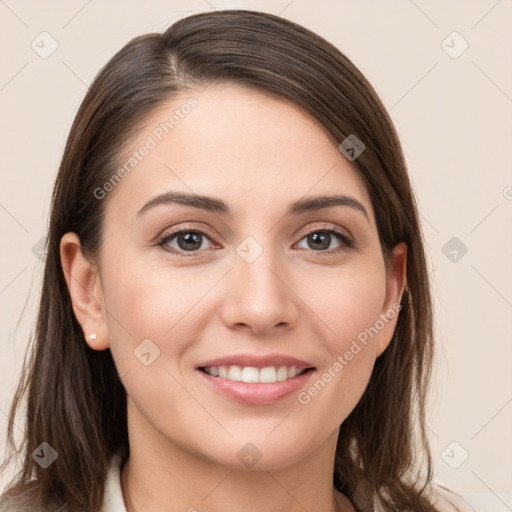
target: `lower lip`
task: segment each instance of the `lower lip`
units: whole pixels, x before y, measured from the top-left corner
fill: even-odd
[[[218,392],[238,402],[253,405],[266,405],[274,403],[299,390],[315,371],[311,369],[302,374],[290,379],[273,383],[249,383],[232,381],[225,378],[215,377],[208,374],[201,370],[195,370]]]

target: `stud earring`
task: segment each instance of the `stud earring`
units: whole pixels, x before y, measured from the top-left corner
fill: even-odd
[[[96,333],[93,333],[89,335],[89,339],[92,340],[96,340]]]

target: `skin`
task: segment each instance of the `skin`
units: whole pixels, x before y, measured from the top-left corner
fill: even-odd
[[[243,405],[219,394],[202,381],[194,367],[208,359],[241,352],[260,354],[280,352],[306,360],[317,368],[303,389],[309,388],[351,345],[355,338],[400,300],[405,283],[406,245],[396,245],[389,267],[385,266],[369,195],[353,164],[340,153],[337,143],[318,122],[294,104],[236,85],[217,85],[178,96],[152,114],[129,150],[139,149],[153,129],[193,94],[199,104],[108,194],[101,251],[97,261],[89,261],[83,256],[77,235],[68,232],[61,240],[62,263],[75,313],[91,349],[110,350],[127,393],[130,457],[122,472],[122,490],[128,512],[202,511],[215,512],[232,510],[281,512],[318,511],[354,510],[349,501],[332,487],[332,474],[339,427],[358,402],[370,378],[375,361],[390,343],[398,314],[305,406],[298,402],[296,392],[271,405]],[[210,195],[228,202],[233,218],[177,204],[160,205],[137,217],[137,212],[155,195],[169,190]],[[349,195],[364,204],[370,220],[357,210],[343,205],[283,218],[289,203],[306,196],[337,193]],[[167,251],[155,241],[159,235],[182,229],[208,230],[192,258],[175,236],[166,246],[186,256]],[[322,249],[308,241],[308,234],[336,226],[351,234],[358,247],[349,250],[334,234]],[[264,250],[254,262],[248,264],[235,250],[247,236],[253,236]],[[135,348],[147,338],[160,348],[160,356],[146,367],[134,355]],[[261,459],[249,469],[236,455],[250,441],[261,453]],[[96,341],[87,337],[96,332]]]

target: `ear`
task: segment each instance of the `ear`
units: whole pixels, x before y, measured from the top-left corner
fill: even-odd
[[[377,339],[377,350],[376,357],[380,356],[391,342],[398,318],[401,299],[406,283],[407,251],[407,245],[403,242],[401,242],[394,247],[391,258],[386,271],[387,276],[386,295],[379,319],[383,322],[384,326],[381,330]]]
[[[98,350],[103,350],[109,347],[108,333],[107,328],[103,295],[100,276],[96,265],[90,262],[83,255],[79,237],[74,233],[68,232],[61,238],[60,247],[61,264],[75,315],[84,333],[84,337],[91,349]],[[94,339],[90,336],[96,335]]]

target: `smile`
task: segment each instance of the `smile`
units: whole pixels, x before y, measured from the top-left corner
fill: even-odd
[[[225,366],[215,367],[216,366],[197,368],[196,373],[210,389],[224,397],[246,405],[269,405],[281,400],[304,387],[312,376],[316,373],[314,368],[300,369],[284,367],[265,367],[261,369],[250,367],[234,366],[227,367]],[[241,380],[232,380],[236,375],[237,379],[241,378],[243,373],[245,379],[254,379],[258,376],[258,382],[245,382]],[[277,380],[278,373],[282,379],[286,370],[286,378],[282,380]],[[225,374],[225,378],[220,375],[214,376],[213,372]],[[259,378],[267,379],[267,382],[260,382]]]
[[[226,379],[234,382],[255,383],[274,383],[289,380],[307,371],[307,369],[299,369],[294,366],[289,367],[285,366],[270,366],[262,368],[250,367],[251,366],[242,367],[234,364],[230,366],[209,366],[201,369],[210,376]]]

